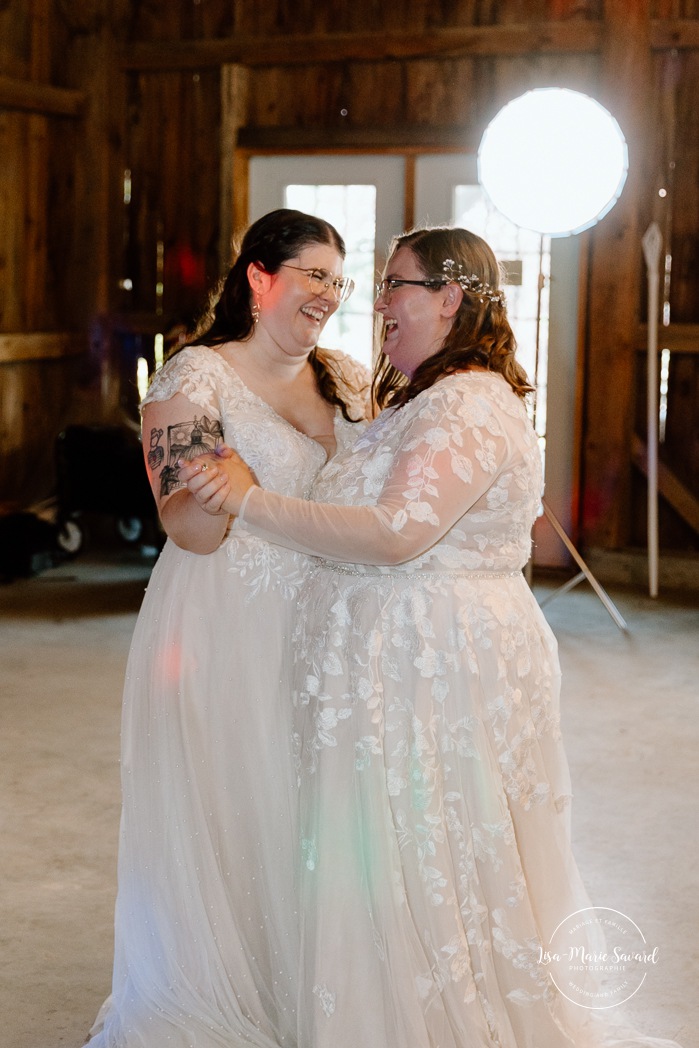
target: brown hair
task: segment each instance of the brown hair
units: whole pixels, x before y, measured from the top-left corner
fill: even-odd
[[[346,254],[344,241],[334,226],[322,219],[293,209],[279,208],[261,217],[248,228],[238,247],[235,260],[228,273],[213,292],[208,305],[193,334],[185,344],[215,346],[231,341],[244,341],[250,338],[254,329],[251,294],[247,273],[249,263],[255,263],[267,273],[276,274],[284,263],[295,257],[307,246],[314,244],[331,245],[344,259]],[[359,421],[350,417],[349,407],[341,394],[342,375],[328,353],[316,346],[309,355],[309,362],[314,371],[319,392],[329,403],[339,406],[347,421]],[[180,343],[171,356],[185,347]]]
[[[475,365],[502,374],[516,394],[523,398],[533,389],[523,368],[515,359],[516,341],[508,320],[503,296],[493,295],[494,300],[481,293],[464,289],[463,300],[440,349],[420,364],[410,379],[395,368],[384,354],[380,354],[375,371],[372,392],[378,408],[402,406],[447,374],[468,370]],[[463,228],[435,227],[414,230],[393,239],[389,253],[389,261],[401,247],[409,248],[426,278],[447,281],[443,267],[446,260],[453,260],[457,270],[469,277],[474,276],[493,293],[500,288],[501,271],[492,250],[482,238]]]

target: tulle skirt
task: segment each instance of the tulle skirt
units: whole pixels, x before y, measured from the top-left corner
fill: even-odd
[[[299,942],[295,878],[297,791],[292,763],[289,638],[295,602],[299,557],[275,550],[277,572],[267,573],[264,585],[242,572],[229,543],[208,557],[187,553],[168,542],[152,574],[132,643],[124,695],[122,742],[123,809],[120,834],[113,990],[94,1027],[90,1048],[236,1048],[243,1045],[270,1048],[296,1044],[296,1005]]]

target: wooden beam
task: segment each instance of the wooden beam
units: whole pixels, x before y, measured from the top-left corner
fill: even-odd
[[[227,64],[254,66],[365,61],[397,60],[414,58],[501,57],[537,54],[581,54],[602,52],[604,23],[598,20],[572,21],[557,20],[537,23],[492,25],[430,30],[426,32],[374,32],[284,35],[262,39],[258,36],[240,35],[226,39],[148,42],[132,44],[122,50],[121,65],[124,70],[154,71],[172,69],[199,69]],[[655,19],[650,24],[649,46],[655,50],[699,48],[699,21],[690,19]]]
[[[248,159],[239,153],[237,148],[240,127],[246,123],[248,108],[249,72],[245,67],[238,65],[224,65],[221,71],[221,112],[220,151],[221,155],[220,204],[219,271],[224,275],[232,261],[232,248],[236,231],[246,227],[248,223],[249,201]]]
[[[409,155],[405,157],[404,174],[404,203],[403,226],[403,230],[411,230],[415,225],[415,193],[416,171],[416,159],[414,155]]]
[[[48,115],[78,118],[83,115],[86,103],[85,93],[77,90],[56,87],[49,84],[16,79],[0,75],[0,109],[28,111]]]
[[[680,323],[658,327],[658,346],[660,352],[663,348],[667,348],[673,352],[687,354],[699,354],[699,324],[689,324]],[[647,325],[640,325],[636,341],[636,351],[641,352],[647,352]]]
[[[436,151],[445,152],[477,152],[480,136],[475,136],[473,127],[424,125],[394,125],[385,127],[377,126],[354,127],[338,126],[333,128],[284,126],[266,127],[241,127],[237,137],[238,147],[255,154],[293,152],[303,150],[323,152],[398,152],[402,154],[407,152],[424,153]]]
[[[124,237],[124,126],[127,120],[126,77],[119,72],[114,47],[125,39],[129,15],[124,0],[110,0],[108,17],[94,19],[84,31],[71,31],[66,42],[65,64],[72,70],[76,85],[87,98],[84,121],[63,142],[54,140],[55,163],[60,165],[62,195],[60,212],[63,266],[54,277],[64,325],[76,329],[87,328],[97,317],[109,315],[119,301],[119,279],[123,277],[122,260]],[[111,411],[117,412],[115,392],[108,408],[101,410],[98,395],[94,393],[94,417],[106,421]],[[101,358],[102,390],[111,389],[108,376],[114,367],[105,354]]]
[[[675,475],[666,464],[661,461],[658,464],[658,491],[672,507],[693,530],[699,534],[699,500]],[[648,451],[646,443],[634,433],[632,444],[632,457],[634,465],[646,476],[648,472]]]
[[[647,114],[651,111],[650,94],[653,81],[649,40],[649,0],[639,0],[630,6],[626,0],[604,0],[605,36],[598,100],[616,114],[629,147],[629,170],[626,184],[617,204],[590,233],[591,246],[586,363],[583,465],[582,541],[586,547],[617,548],[627,546],[630,534],[631,469],[630,452],[633,424],[633,397],[636,360],[635,341],[639,320],[641,266],[640,215],[648,184],[648,151]]]
[[[662,20],[658,19],[651,22],[651,31],[650,36],[651,46],[654,50],[699,49],[699,19],[674,19]]]
[[[263,38],[241,35],[221,40],[200,40],[131,44],[121,52],[122,69],[131,70],[195,69],[234,63],[250,66],[275,65],[307,65],[313,63],[429,57],[452,57],[463,55],[478,57],[516,55],[536,53],[584,53],[600,51],[603,25],[597,21],[564,22],[559,20],[538,23],[493,25],[411,32],[376,31],[359,33],[299,34]]]
[[[24,275],[25,295],[25,324],[31,330],[54,325],[54,317],[47,315],[48,221],[49,148],[48,144],[49,122],[45,114],[30,113],[26,118],[27,128],[25,223],[25,271]],[[50,0],[31,0],[31,50],[30,75],[33,83],[42,83],[49,79],[51,71],[50,42]]]
[[[30,333],[0,333],[0,364],[11,364],[44,359],[55,359],[79,355],[87,351],[84,335],[70,332],[34,332]]]

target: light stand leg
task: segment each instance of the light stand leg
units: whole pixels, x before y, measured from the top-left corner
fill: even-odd
[[[547,505],[544,499],[542,505],[545,515],[571,555],[581,570],[580,573],[542,601],[542,605],[551,600],[555,597],[567,592],[585,578],[588,580],[594,591],[620,630],[627,631],[628,627],[626,622],[609,596],[599,583],[567,535],[559,521]]]
[[[549,594],[539,602],[541,607],[543,607],[556,597],[561,596],[573,589],[576,585],[585,579],[585,573],[581,571],[566,582],[553,592]]]
[[[658,522],[658,368],[657,341],[659,278],[659,262],[662,245],[662,236],[658,223],[652,222],[641,241],[647,266],[648,286],[648,307],[647,330],[648,335],[647,356],[647,479],[648,490],[647,500],[647,528],[649,593],[652,598],[658,597],[659,551]]]

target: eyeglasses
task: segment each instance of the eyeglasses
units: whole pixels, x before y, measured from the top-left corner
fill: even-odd
[[[435,278],[424,280],[413,280],[397,278],[386,278],[376,285],[376,295],[377,299],[382,299],[389,304],[393,292],[396,288],[406,285],[420,286],[434,290],[445,285],[449,282],[442,278]]]
[[[303,273],[307,276],[309,289],[313,295],[322,295],[331,287],[336,301],[340,303],[345,302],[353,292],[355,285],[353,280],[348,277],[340,277],[334,278],[325,269],[307,269],[289,264],[281,263],[282,268],[290,268]]]

